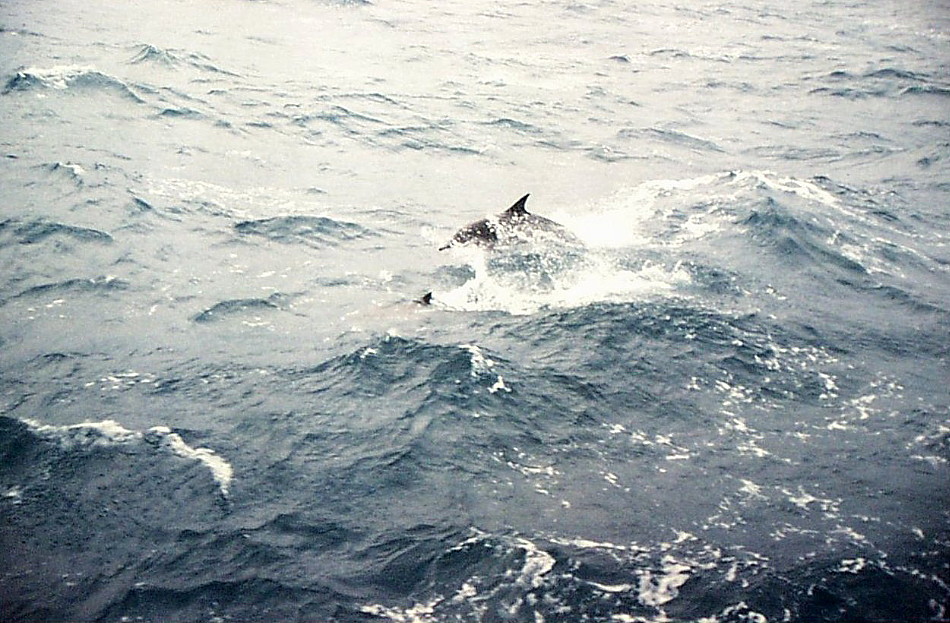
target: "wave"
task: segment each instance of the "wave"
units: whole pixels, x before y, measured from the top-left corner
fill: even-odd
[[[343,128],[347,134],[362,134],[361,130],[351,127],[354,123],[360,123],[377,126],[386,124],[383,120],[350,110],[340,105],[333,105],[323,111],[309,114],[300,115],[294,118],[294,122],[299,125],[304,126],[313,121],[320,121],[329,123]]]
[[[148,44],[142,44],[135,47],[133,55],[128,62],[132,64],[148,64],[162,66],[168,68],[178,68],[187,66],[201,70],[209,73],[220,74],[231,77],[241,77],[240,75],[223,69],[215,65],[209,57],[199,53],[165,49]]]
[[[484,621],[488,612],[504,612],[507,619],[523,621],[564,620],[565,613],[581,612],[599,621],[707,621],[711,623],[770,620],[784,616],[799,620],[831,620],[849,603],[848,612],[857,618],[900,618],[907,611],[924,620],[936,611],[932,602],[920,595],[907,603],[857,602],[850,598],[856,593],[877,594],[881,591],[915,595],[930,582],[908,570],[864,558],[814,559],[778,572],[772,560],[740,546],[709,540],[708,535],[675,530],[653,543],[619,542],[555,535],[489,534],[474,528],[467,537],[431,526],[421,526],[398,537],[382,538],[361,550],[362,558],[372,565],[374,583],[396,589],[391,592],[429,596],[406,603],[384,598],[363,603],[351,618],[367,615],[395,622],[428,622],[448,620]],[[757,494],[754,484],[746,480],[750,497]]]
[[[66,161],[68,162],[56,162],[44,164],[37,167],[51,174],[49,178],[56,178],[68,180],[78,187],[82,187],[86,184],[87,170],[81,165],[77,163]]]
[[[812,93],[825,94],[848,99],[860,99],[876,97],[894,97],[908,95],[934,95],[945,96],[950,95],[950,84],[937,80],[930,75],[892,67],[885,67],[861,73],[854,73],[843,70],[833,71],[817,79],[830,83],[836,86],[822,86],[812,89]]]
[[[452,434],[452,423],[461,413],[475,418],[504,415],[510,402],[506,399],[514,392],[509,379],[520,375],[505,358],[485,347],[470,343],[445,345],[385,334],[349,352],[292,374],[295,385],[319,396],[324,410],[331,415],[326,423],[327,433],[345,424],[352,434],[354,425],[358,429],[352,439],[355,445],[339,453],[336,464],[340,469],[354,469],[366,476],[397,463],[415,465],[428,472],[427,464],[466,459],[447,455],[448,448],[441,443],[427,443]],[[506,425],[531,427],[527,417],[513,417]],[[384,448],[378,446],[380,437],[388,440]],[[459,465],[468,471],[474,467]]]
[[[863,274],[867,279],[896,278],[902,281],[909,270],[931,272],[938,269],[935,261],[923,250],[918,239],[896,215],[895,209],[886,202],[901,202],[898,196],[882,197],[870,191],[855,189],[821,176],[805,180],[760,173],[742,174],[749,186],[747,199],[737,205],[738,222],[746,227],[746,233],[758,244],[776,249],[782,258],[794,261],[804,259],[814,270],[837,269]]]
[[[660,48],[647,52],[647,56],[673,60],[680,60],[684,59],[715,62],[722,63],[733,63],[735,59],[727,55],[717,54],[711,52],[686,50],[678,48]]]
[[[104,276],[92,278],[77,278],[33,286],[4,300],[0,300],[0,307],[14,300],[25,299],[50,295],[60,295],[68,293],[110,293],[123,291],[129,288],[129,283],[112,276]]]
[[[388,127],[378,132],[374,135],[395,150],[403,149],[435,151],[441,151],[453,154],[466,155],[477,155],[483,153],[477,147],[472,145],[466,138],[447,130],[444,124],[434,122],[429,124],[394,127]]]
[[[335,621],[333,602],[345,602],[346,597],[311,577],[303,587],[299,581],[288,582],[272,577],[239,573],[237,577],[220,573],[221,552],[241,552],[248,560],[230,561],[224,568],[252,564],[258,569],[270,567],[274,553],[270,547],[257,543],[247,543],[248,535],[239,533],[214,536],[188,533],[180,543],[169,544],[169,549],[177,551],[189,546],[206,552],[203,566],[188,577],[163,569],[170,577],[152,578],[153,570],[146,568],[142,575],[149,578],[115,595],[115,601],[102,604],[101,619],[121,619],[126,616],[146,620],[155,612],[175,611],[180,621],[201,621],[225,605],[225,609],[240,612],[267,613],[256,618],[282,620]],[[53,617],[44,619],[66,619],[70,616]],[[279,575],[268,569],[267,574]]]
[[[285,216],[243,221],[235,224],[235,230],[242,235],[261,236],[270,240],[286,244],[302,244],[317,248],[336,245],[342,242],[374,236],[375,232],[355,223],[340,221],[325,217],[298,215],[300,216]]]
[[[276,293],[267,298],[232,299],[219,302],[194,316],[192,320],[199,323],[212,323],[234,318],[256,317],[263,312],[278,311],[282,309],[283,295]]]
[[[833,246],[826,243],[833,232],[815,222],[798,218],[771,197],[762,200],[762,205],[753,209],[741,223],[747,227],[752,239],[764,245],[775,249],[781,258],[795,264],[803,263],[816,268],[826,268],[836,266],[845,270],[865,275],[867,271],[860,262],[849,257]]]
[[[696,137],[686,133],[675,130],[658,128],[643,128],[641,129],[628,129],[620,130],[617,134],[618,138],[642,140],[640,139],[654,140],[679,146],[702,152],[723,153],[723,149],[713,141]]]
[[[324,409],[332,415],[326,426],[336,426],[333,421],[362,422],[357,438],[368,445],[355,455],[362,461],[363,452],[378,453],[372,446],[381,436],[390,440],[387,452],[398,452],[400,460],[423,465],[453,460],[442,445],[425,442],[464,433],[468,448],[491,447],[490,431],[458,419],[492,419],[510,435],[556,439],[576,433],[576,424],[610,426],[618,412],[638,411],[643,427],[651,421],[667,423],[674,413],[648,387],[669,375],[688,379],[700,369],[719,371],[715,379],[697,378],[692,382],[729,394],[740,391],[744,400],[770,410],[780,404],[779,397],[793,397],[801,403],[825,404],[837,356],[805,330],[778,326],[761,316],[718,313],[695,305],[665,301],[652,303],[601,304],[528,316],[499,323],[498,332],[518,341],[531,353],[531,363],[517,363],[487,344],[469,343],[445,345],[388,335],[321,364],[292,374],[294,386],[319,396]],[[616,375],[640,379],[644,384],[618,391],[609,389]],[[666,357],[656,343],[669,344],[679,354],[657,370],[652,357]],[[585,344],[585,356],[563,348],[572,341]],[[582,374],[556,372],[562,366],[585,370]],[[661,460],[670,448],[658,447],[654,449]],[[537,420],[536,413],[548,413],[552,419]],[[556,416],[550,401],[557,396]]]
[[[128,84],[117,78],[101,72],[90,66],[69,65],[71,66],[56,66],[48,68],[25,68],[18,71],[6,83],[2,93],[6,95],[15,92],[27,92],[41,90],[84,92],[109,92],[117,94],[136,103],[146,103]]]
[[[498,118],[492,121],[482,123],[486,126],[513,130],[520,133],[531,134],[535,135],[544,133],[540,128],[532,124],[511,118]]]
[[[87,242],[103,244],[109,244],[115,241],[109,233],[95,229],[42,220],[36,220],[23,222],[15,219],[9,219],[0,223],[0,233],[10,231],[16,242],[23,245],[38,244],[50,238],[66,238],[81,242]]]
[[[400,380],[413,380],[414,374],[411,369],[421,363],[430,362],[430,365],[439,365],[431,362],[445,361],[445,352],[449,352],[460,361],[470,361],[463,350],[427,343],[420,340],[392,335],[386,335],[374,339],[371,344],[359,347],[351,352],[331,359],[308,371],[308,375],[318,374],[321,387],[327,383],[336,387],[349,387],[365,395],[384,395],[392,391],[394,383]],[[350,382],[362,378],[362,382],[338,383],[342,378],[328,378],[340,374],[351,377]]]
[[[69,452],[82,452],[99,449],[120,448],[124,446],[135,446],[145,450],[150,448],[201,464],[209,471],[223,497],[228,498],[230,494],[230,486],[233,479],[233,468],[227,461],[210,449],[190,447],[181,436],[165,426],[156,426],[144,431],[129,430],[114,420],[95,422],[88,421],[76,424],[62,426],[46,424],[30,419],[19,421],[26,426],[30,433],[39,438],[53,442]],[[0,416],[4,420],[12,419],[5,416]]]
[[[199,111],[188,107],[165,107],[158,114],[159,117],[168,118],[178,118],[201,119],[205,118],[205,115]]]
[[[129,61],[134,64],[143,63],[156,63],[161,65],[174,66],[181,62],[180,58],[176,53],[147,44],[142,44],[136,48],[134,55]]]
[[[789,239],[795,244],[814,248],[824,254],[845,257],[841,263],[850,268],[870,273],[884,271],[888,263],[882,247],[887,246],[886,237],[902,232],[891,211],[870,193],[843,186],[825,177],[802,179],[778,175],[767,171],[736,171],[691,179],[650,181],[623,191],[578,226],[585,235],[604,237],[604,244],[673,247],[709,247],[722,238],[731,238],[740,233],[757,245],[780,245]]]
[[[580,611],[597,619],[622,621],[693,620],[700,618],[711,621],[756,620],[766,618],[732,594],[712,593],[719,596],[696,606],[689,597],[691,585],[718,586],[733,583],[732,575],[755,578],[771,566],[753,553],[730,547],[725,551],[687,532],[674,533],[668,541],[653,545],[537,535],[489,534],[476,529],[452,543],[453,534],[444,534],[430,528],[366,548],[366,559],[395,561],[411,555],[417,566],[416,574],[407,578],[417,591],[432,597],[409,605],[374,602],[362,604],[360,612],[393,621],[484,620],[485,612],[503,612],[513,620],[560,620],[565,613]],[[392,579],[394,569],[381,563],[379,576],[387,572]]]
[[[917,85],[905,87],[900,90],[899,95],[936,95],[942,97],[946,97],[950,96],[950,86],[931,84],[925,85]]]
[[[166,217],[181,220],[194,213],[226,218],[236,222],[235,232],[250,235],[281,236],[281,224],[283,220],[292,225],[296,216],[289,216],[270,218],[253,218],[259,214],[278,214],[287,211],[288,204],[301,212],[305,210],[317,211],[323,206],[309,196],[323,193],[318,189],[291,189],[269,186],[244,188],[180,178],[145,177],[129,188],[129,195],[138,208],[155,212]],[[231,155],[244,156],[243,152],[232,152]],[[342,226],[346,229],[351,224],[343,222]],[[317,217],[303,216],[304,220]]]

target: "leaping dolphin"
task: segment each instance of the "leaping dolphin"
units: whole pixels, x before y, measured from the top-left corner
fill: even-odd
[[[510,244],[534,238],[546,238],[573,245],[580,245],[579,240],[559,224],[549,219],[526,212],[525,203],[530,194],[526,194],[505,211],[496,217],[476,221],[459,230],[448,243],[440,247],[440,251],[458,245],[472,244],[489,248],[499,245]]]

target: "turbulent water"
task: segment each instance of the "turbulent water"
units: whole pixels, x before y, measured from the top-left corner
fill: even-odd
[[[865,621],[950,619],[950,8],[946,1],[828,0],[424,2],[10,0],[0,5],[0,614],[3,621],[383,621],[408,622]],[[540,238],[504,248],[440,248],[465,224],[498,213],[529,192],[528,210],[561,224],[580,244]],[[431,290],[431,306],[413,302]]]

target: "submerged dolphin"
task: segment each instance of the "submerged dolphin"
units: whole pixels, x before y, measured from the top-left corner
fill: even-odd
[[[476,221],[459,230],[448,243],[440,247],[440,251],[458,245],[472,244],[489,248],[499,245],[509,244],[533,238],[543,238],[573,245],[580,245],[579,240],[558,223],[543,217],[528,213],[524,205],[530,194],[526,194],[505,211],[496,217]]]

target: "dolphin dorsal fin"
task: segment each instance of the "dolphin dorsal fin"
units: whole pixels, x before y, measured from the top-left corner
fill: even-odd
[[[526,210],[525,205],[526,201],[530,194],[526,194],[505,211],[505,214],[512,216],[521,216],[529,214]]]

